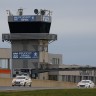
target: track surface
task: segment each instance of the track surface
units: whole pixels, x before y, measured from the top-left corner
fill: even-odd
[[[24,86],[26,87],[20,86],[21,87],[17,86],[13,86],[15,87],[9,86],[0,86],[0,91],[12,91],[12,90],[16,91],[20,91],[31,90],[37,90],[50,89],[65,89],[62,87],[53,87],[55,88],[51,87],[34,87]]]

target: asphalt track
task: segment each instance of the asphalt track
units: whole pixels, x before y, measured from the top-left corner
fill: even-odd
[[[0,91],[22,91],[35,90],[39,90],[52,89],[66,89],[63,87],[33,87],[25,86],[26,87],[22,86],[18,87],[20,86],[13,86],[15,87],[9,86],[0,86]]]
[[[53,89],[76,89],[78,87],[34,87],[24,86],[26,87],[22,86],[13,86],[15,87],[11,86],[0,86],[0,92],[5,91],[25,91],[36,90],[40,90]],[[95,86],[94,88],[96,88]]]

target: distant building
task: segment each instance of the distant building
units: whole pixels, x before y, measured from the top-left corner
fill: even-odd
[[[0,77],[5,77],[3,78],[11,77],[11,49],[9,48],[0,48]]]
[[[72,82],[76,82],[74,83],[78,82],[83,79],[89,79],[93,81],[95,84],[96,82],[96,67],[92,67],[87,65],[86,66],[74,65],[76,64],[72,65],[66,65],[62,64],[62,54],[56,54],[48,53],[48,68],[53,70],[47,71],[46,71],[38,73],[38,77],[37,79],[53,80],[61,81]],[[11,60],[12,56],[11,58],[11,49],[9,48],[0,48],[0,78],[10,78],[11,76],[12,67]],[[33,76],[34,78],[34,73]],[[43,65],[42,67],[44,67]]]

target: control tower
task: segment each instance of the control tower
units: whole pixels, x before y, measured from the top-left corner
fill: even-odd
[[[17,15],[13,15],[10,11],[11,10],[7,10],[8,16],[8,23],[10,31],[10,34],[2,34],[2,41],[7,41],[11,42],[12,54],[12,75],[13,77],[17,75],[18,74],[26,73],[30,74],[31,78],[34,74],[35,77],[38,77],[38,72],[33,72],[34,69],[38,71],[38,69],[42,68],[43,66],[48,64],[48,44],[53,41],[57,40],[57,35],[55,34],[50,34],[51,21],[52,21],[51,15],[51,11],[47,10],[43,9],[45,10],[39,9],[41,10],[35,9],[34,11],[35,15],[24,15],[23,13],[23,9],[18,9]]]

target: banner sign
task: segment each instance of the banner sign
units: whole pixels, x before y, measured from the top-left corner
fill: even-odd
[[[31,21],[35,21],[36,20],[36,16],[32,16],[28,15],[30,16],[26,15],[24,16],[13,16],[13,21],[20,22],[25,22],[23,21],[27,22],[28,20],[28,22]]]
[[[18,52],[13,52],[12,54],[12,58],[17,59],[18,59]]]
[[[38,59],[39,57],[39,52],[35,51],[36,52],[31,52],[23,51],[25,52],[21,51],[23,52],[13,52],[12,54],[12,58],[15,59]]]
[[[50,21],[50,20],[49,16],[43,16],[43,21],[48,21],[46,22]]]

